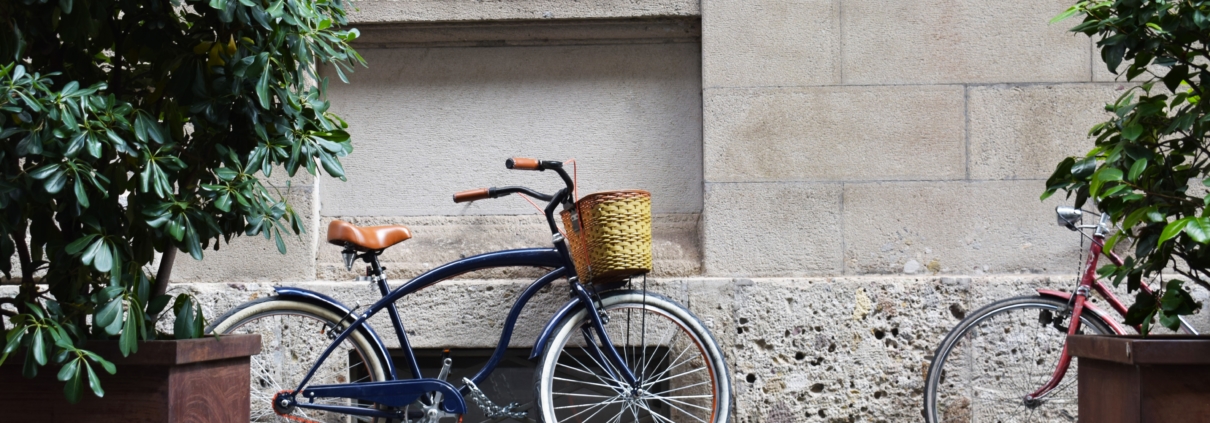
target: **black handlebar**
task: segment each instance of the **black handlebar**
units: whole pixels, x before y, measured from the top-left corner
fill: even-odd
[[[455,203],[474,201],[487,198],[496,198],[517,193],[522,193],[540,200],[550,202],[564,202],[570,204],[570,198],[560,198],[574,191],[574,182],[562,167],[563,163],[559,161],[541,160],[526,158],[508,158],[505,164],[508,169],[529,170],[536,170],[540,171],[553,170],[558,173],[566,184],[566,188],[553,195],[544,194],[529,188],[520,186],[497,187],[464,191],[454,194],[453,199]]]

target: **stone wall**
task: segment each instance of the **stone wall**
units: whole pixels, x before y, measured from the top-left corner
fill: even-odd
[[[736,389],[736,422],[917,421],[925,367],[937,343],[964,311],[1041,286],[1069,287],[1078,267],[1079,239],[1054,223],[1053,208],[1065,199],[1037,200],[1055,162],[1088,149],[1087,127],[1106,118],[1101,107],[1124,88],[1100,65],[1090,39],[1046,22],[1070,4],[1067,0],[992,1],[734,0],[460,0],[362,1],[352,16],[365,35],[358,45],[371,66],[330,87],[333,110],[351,123],[355,152],[344,161],[350,181],[291,179],[288,193],[311,223],[284,257],[262,239],[240,239],[198,263],[183,257],[175,273],[176,290],[200,294],[212,315],[242,301],[269,294],[274,283],[302,284],[352,303],[370,304],[376,294],[341,266],[338,249],[323,243],[323,230],[333,218],[364,224],[407,223],[416,236],[383,256],[396,281],[470,253],[548,244],[542,220],[518,197],[455,206],[448,196],[457,190],[493,185],[558,186],[550,175],[505,171],[501,162],[510,155],[577,160],[582,192],[639,186],[655,192],[656,289],[681,300],[703,318],[726,349]],[[529,273],[481,273],[431,288],[400,304],[417,347],[491,347],[507,308]],[[512,345],[530,346],[540,322],[567,297],[561,290],[541,294],[526,313]]]

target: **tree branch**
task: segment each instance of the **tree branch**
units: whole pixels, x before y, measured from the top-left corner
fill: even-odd
[[[161,257],[160,264],[156,276],[155,283],[152,290],[151,299],[165,294],[169,283],[172,269],[178,249],[169,242]]]

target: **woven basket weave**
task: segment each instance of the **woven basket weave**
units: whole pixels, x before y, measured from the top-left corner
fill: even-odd
[[[651,196],[649,192],[640,190],[598,192],[584,197],[576,202],[576,211],[579,216],[578,222],[574,221],[570,210],[561,212],[568,243],[581,283],[606,284],[618,281],[630,276],[647,273],[652,269]]]

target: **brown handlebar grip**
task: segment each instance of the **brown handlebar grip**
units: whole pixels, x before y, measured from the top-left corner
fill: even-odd
[[[466,190],[453,194],[453,202],[458,203],[480,200],[490,198],[490,192],[488,188],[482,188],[478,189]]]
[[[540,163],[538,160],[530,158],[521,158],[511,158],[506,160],[506,166],[508,169],[525,170],[541,170]]]

